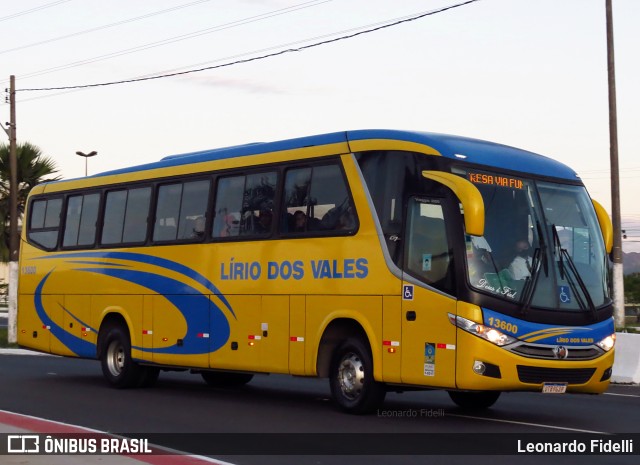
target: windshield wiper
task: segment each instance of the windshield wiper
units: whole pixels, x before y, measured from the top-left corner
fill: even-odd
[[[597,311],[587,287],[575,265],[573,259],[566,249],[562,247],[555,223],[552,228],[554,244],[554,248],[559,251],[559,263],[560,277],[563,281],[566,278],[579,306],[583,310],[589,310],[595,319],[597,319]],[[564,263],[565,259],[567,264],[567,268],[571,273],[565,272],[565,267]],[[576,282],[581,292],[577,292]],[[575,281],[571,278],[571,274],[575,277]],[[582,299],[583,295],[585,300]]]
[[[534,293],[537,285],[541,263],[547,278],[549,276],[548,257],[547,248],[541,225],[539,221],[536,221],[536,228],[538,236],[539,247],[535,249],[532,259],[530,274],[526,279],[525,284],[523,288],[521,300],[520,301],[523,305],[521,312],[523,315],[527,313],[531,305]]]
[[[554,253],[558,255],[560,278],[561,280],[565,280],[564,263],[564,257],[563,250],[555,224],[552,227],[552,234],[554,246]]]
[[[524,316],[527,313],[530,307],[534,293],[538,280],[541,261],[541,256],[544,256],[540,248],[536,248],[533,255],[532,260],[530,275],[526,278],[522,293],[521,302],[523,304],[521,312]]]
[[[542,255],[543,265],[546,277],[549,276],[547,248],[545,238],[539,220],[536,220],[536,227],[538,235],[538,239],[540,247],[540,252]]]

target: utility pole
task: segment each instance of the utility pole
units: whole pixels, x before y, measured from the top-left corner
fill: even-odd
[[[18,286],[18,249],[19,245],[18,230],[18,202],[17,161],[16,116],[15,85],[15,76],[11,74],[10,79],[9,99],[10,104],[9,142],[10,182],[9,190],[10,198],[10,234],[9,255],[10,259],[9,266],[8,319],[8,342],[13,343],[17,342],[17,308]]]
[[[613,283],[614,317],[616,328],[624,328],[625,324],[624,303],[624,281],[622,247],[620,201],[618,148],[616,94],[614,48],[612,9],[612,0],[606,0],[607,59],[608,77],[609,117],[610,145],[611,189],[613,233]]]

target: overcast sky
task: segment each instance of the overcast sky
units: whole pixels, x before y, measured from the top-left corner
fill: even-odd
[[[71,91],[29,91],[25,89],[86,85],[213,66],[312,44],[453,4],[462,0],[47,0],[0,0],[0,83],[7,88],[9,75],[16,75],[18,140],[32,142],[55,159],[65,179],[84,175],[84,161],[75,152],[99,151],[89,162],[89,174],[157,160],[162,156],[259,141],[267,141],[351,129],[374,128],[410,129],[463,135],[508,144],[552,157],[573,167],[583,178],[591,194],[611,212],[610,199],[605,0],[484,0],[350,39],[279,56],[171,78]],[[640,251],[640,232],[640,0],[613,0],[623,227],[631,237],[624,242],[624,251]],[[9,106],[3,102],[0,106],[1,122],[9,121]]]

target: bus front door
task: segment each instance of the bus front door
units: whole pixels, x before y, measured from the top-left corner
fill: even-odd
[[[450,209],[445,199],[413,197],[409,200],[406,224],[402,297],[402,349],[401,378],[403,383],[428,386],[455,387],[456,329],[449,321],[449,314],[456,314],[456,299],[452,297],[454,285],[454,275],[452,253],[452,248],[448,238],[445,216]]]

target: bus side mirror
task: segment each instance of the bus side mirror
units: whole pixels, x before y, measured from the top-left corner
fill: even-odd
[[[469,181],[459,176],[450,173],[438,171],[424,170],[421,175],[426,178],[437,182],[444,185],[453,191],[462,204],[464,212],[464,218],[466,233],[475,236],[484,236],[485,215],[484,204],[482,196],[476,186]]]
[[[613,245],[613,229],[612,222],[609,216],[604,208],[598,201],[592,200],[600,227],[602,233],[605,246],[607,252],[609,255],[612,251]]]

